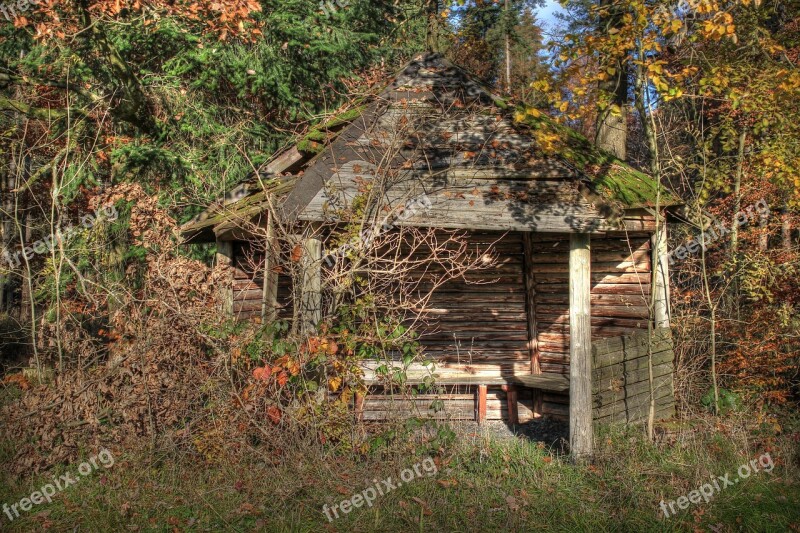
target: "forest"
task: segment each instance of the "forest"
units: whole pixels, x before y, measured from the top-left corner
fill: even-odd
[[[800,0],[387,0],[10,0],[0,4],[0,530],[7,531],[797,531],[800,526]]]

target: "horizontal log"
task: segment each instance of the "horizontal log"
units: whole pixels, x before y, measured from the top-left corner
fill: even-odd
[[[649,308],[642,306],[620,306],[604,305],[602,306],[592,307],[592,315],[613,318],[645,318],[649,316]],[[568,312],[568,306],[556,305],[547,304],[537,305],[537,314],[540,312],[546,314],[562,315]]]
[[[612,294],[641,295],[648,296],[650,293],[650,284],[616,283],[599,283],[591,286],[591,294]],[[569,287],[568,283],[540,283],[535,286],[537,294],[569,294]]]
[[[601,306],[631,306],[646,307],[648,304],[647,299],[641,295],[619,294],[600,294],[592,293],[590,298],[592,309]],[[536,304],[564,304],[568,305],[570,296],[569,293],[558,294],[550,293],[541,293],[536,296]]]
[[[650,271],[650,260],[641,259],[635,263],[631,261],[607,262],[592,263],[591,267],[592,272],[612,274],[615,273],[646,273]],[[531,269],[534,273],[541,274],[559,274],[568,273],[568,263],[560,263],[533,264]]]
[[[628,358],[616,357],[603,360],[598,360],[594,363],[593,374],[599,377],[606,377],[610,375],[618,375],[626,372],[648,367],[648,362],[649,358],[646,350],[644,354]],[[664,346],[652,352],[652,359],[653,365],[661,364],[674,359],[674,352],[670,346]],[[614,354],[605,354],[604,357],[620,354],[616,353]]]
[[[649,394],[645,394],[646,400],[642,402],[639,398],[635,403],[620,402],[616,404],[593,410],[593,417],[596,422],[609,422],[616,419],[621,422],[628,422],[638,420],[642,417],[646,417],[649,410]],[[674,404],[674,398],[670,395],[656,400],[654,405],[657,412],[664,408]]]
[[[594,407],[599,407],[627,399],[646,392],[649,393],[650,387],[649,379],[638,383],[628,385],[620,390],[614,390],[594,391],[593,396]],[[657,398],[663,396],[665,392],[671,395],[673,391],[673,376],[671,373],[653,380],[653,389]]]
[[[594,367],[596,369],[630,363],[643,359],[646,361],[649,355],[654,356],[663,352],[672,353],[673,349],[672,342],[663,340],[648,346],[646,345],[635,346],[629,349],[623,350],[597,355],[593,357]]]
[[[667,328],[659,328],[654,330],[652,336],[645,330],[631,334],[631,335],[615,339],[607,339],[593,344],[593,355],[597,357],[606,353],[615,352],[628,349],[659,342],[663,340],[669,340],[671,343],[671,331]]]
[[[621,387],[649,379],[649,369],[645,367],[637,370],[595,378],[593,375],[593,390],[599,391]],[[672,373],[674,369],[671,359],[669,362],[659,364],[653,367],[653,378],[660,377]]]
[[[627,248],[615,250],[611,249],[607,250],[598,250],[593,241],[591,259],[593,265],[596,263],[600,264],[622,262],[636,262],[649,261],[650,257],[650,249],[635,250],[631,253]],[[568,250],[565,249],[563,253],[557,252],[534,252],[532,259],[533,264],[561,264],[568,261]]]
[[[603,326],[628,328],[630,330],[642,329],[647,331],[647,321],[638,318],[592,317],[591,322],[592,326],[601,327]],[[537,324],[540,330],[562,331],[561,327],[566,327],[568,333],[569,319],[568,315],[562,313],[550,314],[541,312],[541,309],[537,309]]]

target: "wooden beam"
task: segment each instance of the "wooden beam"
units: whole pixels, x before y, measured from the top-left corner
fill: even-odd
[[[361,422],[363,420],[365,399],[366,399],[365,394],[357,392],[354,395],[354,410],[355,418],[357,422]]]
[[[477,407],[476,420],[479,425],[484,423],[486,419],[487,411],[487,385],[482,384],[477,386]]]
[[[218,266],[225,266],[230,268],[230,276],[220,289],[220,297],[223,309],[223,313],[227,316],[233,316],[233,289],[232,285],[233,281],[233,242],[229,241],[223,241],[217,240],[216,262]]]
[[[315,238],[308,238],[304,240],[303,261],[303,281],[301,297],[301,332],[306,335],[315,332],[322,318],[321,270],[322,250],[322,244],[320,240]]]
[[[278,285],[278,275],[275,268],[278,251],[278,247],[272,213],[267,213],[267,232],[265,246],[264,280],[262,296],[262,323],[272,322],[276,319],[278,303],[277,301]]]
[[[667,226],[665,222],[651,237],[651,245],[653,276],[654,304],[654,320],[656,328],[670,328],[670,322],[669,269],[667,242]]]
[[[570,449],[576,463],[590,460],[593,452],[592,401],[592,383],[591,316],[590,308],[591,296],[591,269],[590,236],[585,233],[575,233],[570,235],[569,276],[570,302],[569,312],[570,320],[570,400],[569,404],[570,424]]]
[[[526,309],[528,332],[528,344],[531,360],[531,374],[541,374],[539,351],[538,348],[538,337],[536,321],[536,301],[535,278],[533,270],[533,249],[532,234],[528,232],[523,235],[524,260],[523,264],[526,295]]]
[[[510,425],[515,425],[519,424],[517,397],[517,390],[514,384],[508,384],[501,387],[502,390],[506,392],[506,399],[508,415],[508,420]]]

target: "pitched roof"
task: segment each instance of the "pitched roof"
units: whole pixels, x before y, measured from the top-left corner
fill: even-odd
[[[283,217],[306,221],[336,221],[362,203],[365,197],[382,200],[368,203],[390,212],[423,195],[431,205],[404,219],[402,224],[451,228],[536,231],[602,231],[646,228],[630,214],[630,210],[651,207],[674,205],[680,202],[650,177],[594,147],[588,140],[537,111],[514,110],[464,71],[436,53],[420,55],[396,75],[381,93],[361,99],[355,106],[312,129],[273,169],[303,172],[289,187],[281,191]],[[234,213],[244,206],[241,216],[250,216],[258,204],[264,207],[265,197],[255,200],[248,197],[231,206]]]

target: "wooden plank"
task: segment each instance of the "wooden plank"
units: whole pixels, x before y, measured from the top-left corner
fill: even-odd
[[[654,300],[654,320],[656,328],[670,328],[670,322],[669,268],[667,236],[667,224],[663,222],[653,235],[651,243],[653,258],[652,257],[653,269],[653,281],[655,297]]]
[[[222,304],[222,311],[225,316],[232,316],[234,311],[233,303],[234,299],[232,290],[230,286],[233,282],[232,271],[231,276],[224,280],[220,286],[220,300]],[[217,240],[216,262],[219,267],[231,268],[233,265],[233,243],[229,241],[223,241]]]
[[[593,380],[594,387],[598,391],[617,387],[621,387],[640,382],[649,379],[649,368],[642,368],[640,369],[604,377]],[[671,374],[674,370],[672,360],[653,367],[653,378],[660,377],[664,375]]]
[[[315,238],[306,238],[303,245],[303,281],[300,312],[301,330],[304,334],[312,334],[321,322],[322,318],[321,266],[322,252],[322,244],[320,240]]]
[[[633,397],[643,393],[649,393],[650,387],[649,379],[638,383],[627,385],[623,389],[613,390],[595,391],[593,395],[593,405],[597,408]],[[667,374],[653,379],[653,388],[655,397],[660,398],[667,394],[672,395],[673,379],[673,373]]]
[[[477,386],[477,414],[476,418],[478,424],[482,424],[486,420],[487,398],[487,385],[483,384]]]
[[[664,344],[660,346],[654,347],[652,352],[648,352],[646,347],[640,347],[641,352],[616,352],[599,356],[605,359],[595,359],[593,372],[598,374],[603,373],[611,373],[616,372],[622,369],[635,369],[640,366],[647,367],[648,356],[652,356],[653,361],[659,361],[663,362],[674,358],[673,348],[669,345]]]
[[[649,412],[649,393],[645,393],[629,400],[623,401],[610,405],[595,410],[594,416],[596,421],[606,421],[622,414],[622,421],[632,421],[640,419]],[[670,405],[674,405],[674,399],[671,394],[655,400],[656,410]]]
[[[267,222],[264,263],[263,275],[264,279],[262,294],[262,310],[261,314],[263,323],[273,322],[277,317],[278,303],[278,274],[274,267],[278,264],[277,257],[279,249],[275,231],[274,215],[271,213],[267,213]],[[285,160],[290,160],[300,154],[296,154]],[[286,158],[286,153],[282,157]]]
[[[540,374],[541,370],[539,358],[537,324],[536,315],[536,283],[535,276],[532,269],[533,261],[533,246],[529,232],[523,238],[524,264],[523,263],[526,298],[526,318],[528,333],[528,347],[530,352],[531,370],[531,374]]]
[[[517,400],[517,394],[516,385],[511,384],[500,387],[506,392],[506,396],[508,419],[510,425],[515,425],[519,423]]]
[[[540,373],[538,374],[524,375],[514,376],[511,380],[515,383],[528,388],[550,391],[570,391],[569,377],[562,374],[546,373]]]
[[[663,340],[669,340],[671,343],[671,333],[669,329],[660,328],[653,331],[652,338],[647,331],[638,332],[632,335],[614,339],[607,339],[597,342],[593,349],[593,353],[595,357],[608,353],[628,349],[632,349],[638,346],[646,345],[652,343],[657,343]]]
[[[591,396],[592,392],[591,373],[592,358],[591,337],[591,289],[590,276],[591,268],[590,235],[585,233],[575,233],[570,236],[570,245],[569,266],[570,304],[569,308],[571,333],[570,338],[570,404],[569,408],[570,424],[570,452],[578,463],[583,462],[592,457],[593,449],[592,406]]]
[[[671,341],[661,341],[648,346],[636,346],[632,348],[594,356],[594,368],[595,370],[607,367],[631,363],[637,360],[644,359],[646,362],[648,354],[654,356],[663,352],[672,353],[673,347]]]

